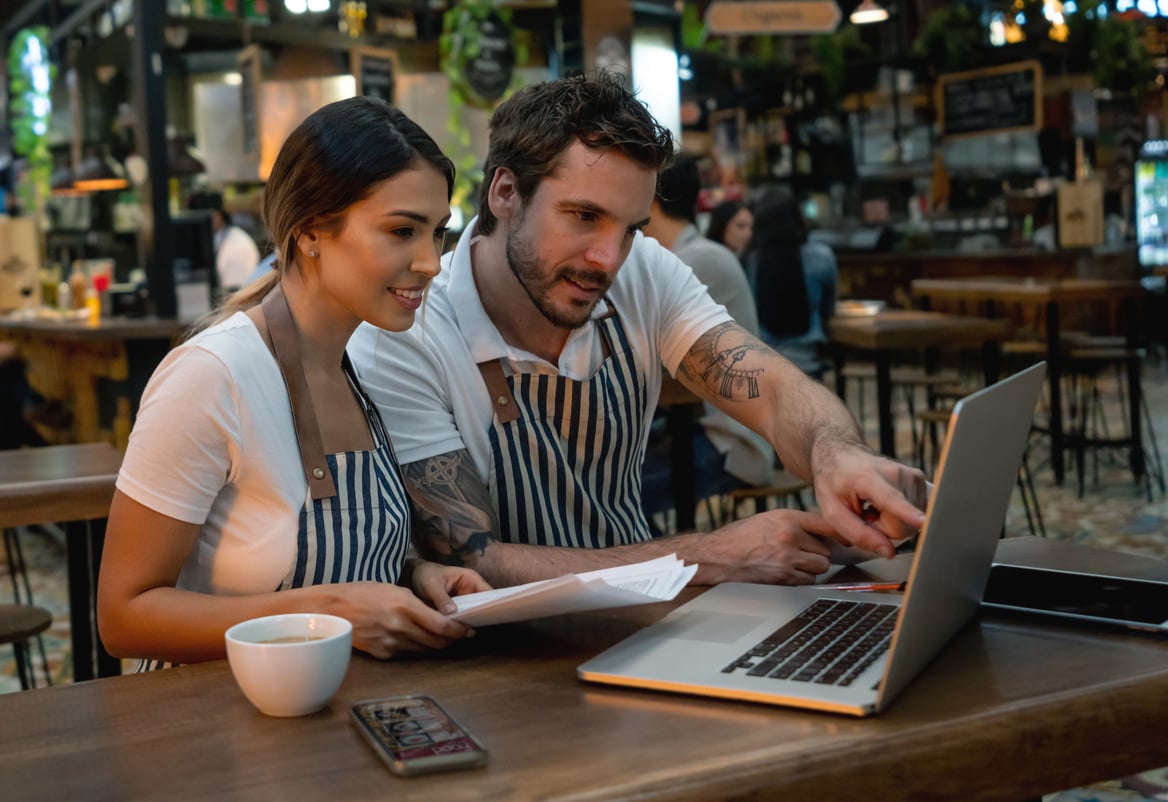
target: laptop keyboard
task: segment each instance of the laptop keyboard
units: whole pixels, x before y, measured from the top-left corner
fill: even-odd
[[[723,674],[745,669],[748,675],[843,686],[848,686],[889,648],[898,606],[878,603],[821,599],[815,602],[724,669]]]

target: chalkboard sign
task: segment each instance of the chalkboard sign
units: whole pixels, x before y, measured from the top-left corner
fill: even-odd
[[[259,117],[259,97],[261,78],[261,51],[258,45],[250,45],[242,50],[237,57],[237,63],[241,77],[241,108],[242,150],[245,155],[258,157],[260,124]]]
[[[938,79],[936,100],[943,137],[952,137],[1020,130],[1037,131],[1042,125],[1042,69],[1039,62],[1031,60],[987,69],[942,75]]]
[[[350,69],[356,80],[356,94],[380,99],[392,105],[394,101],[396,75],[398,70],[397,54],[391,50],[363,47],[350,50]]]
[[[511,81],[515,58],[510,27],[494,13],[479,22],[479,52],[466,59],[464,72],[468,85],[482,100],[493,101],[501,98]]]

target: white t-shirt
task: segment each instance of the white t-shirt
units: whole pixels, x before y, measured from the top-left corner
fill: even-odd
[[[308,496],[287,391],[277,364],[250,318],[241,312],[172,350],[158,367],[146,387],[117,482],[118,490],[150,509],[181,521],[203,525],[196,544],[182,569],[177,587],[201,592],[230,595],[276,591],[295,558],[300,512]]]
[[[365,388],[380,409],[401,465],[466,448],[485,484],[489,481],[491,455],[489,432],[493,422],[493,404],[476,364],[502,357],[505,372],[563,375],[576,380],[590,379],[603,361],[601,338],[592,320],[571,333],[556,365],[505,342],[481,305],[471,268],[470,253],[476,219],[467,226],[455,250],[443,258],[443,271],[433,282],[422,314],[410,330],[396,334],[361,323],[347,347]],[[606,297],[617,310],[647,389],[647,406],[641,413],[645,439],[660,391],[662,364],[672,375],[694,342],[706,331],[731,319],[725,308],[712,300],[691,269],[655,241],[639,234]],[[609,311],[603,299],[593,313],[593,320]]]
[[[246,284],[255,271],[260,259],[259,251],[250,235],[238,227],[228,224],[215,236],[216,266],[220,288],[236,289]]]

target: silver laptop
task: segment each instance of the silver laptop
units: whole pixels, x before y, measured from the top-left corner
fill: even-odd
[[[653,624],[578,667],[578,676],[585,681],[807,708],[864,716],[884,710],[978,609],[1014,487],[1045,372],[1044,362],[960,400],[952,412],[933,489],[903,595],[818,588],[727,583],[712,588]]]

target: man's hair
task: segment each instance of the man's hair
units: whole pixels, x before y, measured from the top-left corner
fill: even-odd
[[[505,168],[514,173],[518,195],[525,200],[532,196],[543,178],[554,173],[567,149],[577,141],[597,150],[614,149],[638,163],[658,172],[673,156],[673,142],[670,132],[653,118],[645,105],[628,90],[619,76],[602,72],[592,76],[575,75],[526,87],[517,92],[494,112],[490,122],[491,130],[479,202],[478,231],[485,235],[492,233],[497,222],[489,207],[488,194],[497,168]]]
[[[696,207],[701,186],[700,173],[696,159],[687,153],[679,156],[659,174],[656,195],[656,199],[665,215],[671,218],[696,222]]]

